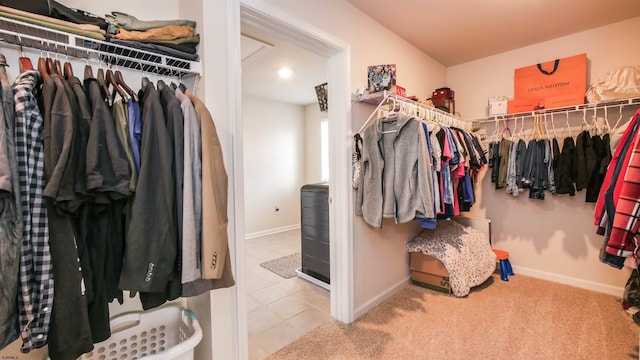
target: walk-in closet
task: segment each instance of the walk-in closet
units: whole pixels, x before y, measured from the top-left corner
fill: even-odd
[[[0,359],[165,359],[232,360],[259,359],[610,359],[637,358],[640,329],[640,279],[638,275],[640,78],[640,8],[635,0],[555,1],[482,3],[454,0],[444,2],[365,0],[181,0],[88,2],[79,0],[0,1]],[[260,81],[273,82],[280,67],[290,67],[278,81],[291,85],[300,70],[283,55],[277,61],[266,55],[274,45],[310,53],[306,66],[320,59],[325,67],[307,90],[318,98],[284,105],[273,99],[292,89],[274,88],[265,96],[247,92]]]

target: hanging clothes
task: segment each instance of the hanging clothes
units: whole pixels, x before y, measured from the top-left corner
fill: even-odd
[[[76,104],[72,103],[69,96],[73,91],[56,73],[43,77],[42,95],[44,132],[43,151],[45,155],[44,161],[46,185],[43,194],[47,202],[47,211],[49,231],[49,241],[54,279],[54,295],[48,343],[50,359],[73,359],[93,349],[93,345],[83,281],[82,268],[76,244],[77,232],[75,225],[75,218],[81,205],[86,199],[75,192],[75,180],[79,154],[78,148],[79,142],[78,134],[79,111]],[[74,319],[73,323],[69,322],[70,317]]]
[[[609,165],[596,205],[595,214],[595,224],[599,226],[597,233],[604,236],[604,240],[600,255],[600,261],[616,268],[623,268],[626,257],[636,255],[638,251],[637,234],[638,226],[635,202],[639,199],[640,194],[636,194],[637,190],[638,172],[636,168],[638,160],[636,155],[640,146],[638,132],[640,125],[640,109],[635,114],[623,134]],[[628,178],[626,171],[631,170]]]
[[[365,222],[376,227],[381,227],[383,217],[393,218],[397,224],[410,221],[416,218],[434,218],[433,200],[430,189],[432,185],[427,175],[428,163],[428,154],[424,151],[427,147],[420,120],[402,113],[396,113],[377,120],[364,130],[362,158],[363,171],[361,183],[358,187],[356,202],[356,215],[362,215]]]
[[[173,166],[173,158],[172,149],[158,92],[150,82],[146,82],[140,92],[139,96],[142,107],[142,138],[140,152],[141,157],[139,174],[132,209],[131,220],[126,237],[127,239],[119,285],[121,289],[142,292],[158,293],[165,292],[169,281],[173,278],[177,263],[177,237],[175,223],[174,202],[175,188],[172,176]],[[148,306],[143,303],[143,309]]]
[[[575,142],[572,137],[565,137],[557,166],[559,171],[554,172],[556,187],[556,194],[568,194],[571,196],[575,196],[575,180],[577,176],[577,158]]]
[[[202,216],[208,220],[202,224],[202,247],[201,252],[202,278],[183,285],[183,296],[197,295],[210,290],[233,286],[235,282],[232,272],[229,256],[227,226],[228,226],[227,205],[228,178],[224,165],[220,143],[212,116],[204,103],[187,89],[184,93],[193,104],[201,130],[202,156]],[[176,95],[180,98],[179,89],[176,89]]]
[[[18,318],[18,302],[16,301],[18,293],[18,277],[20,266],[20,254],[23,238],[23,220],[20,199],[20,180],[18,170],[14,135],[15,123],[15,111],[13,91],[5,70],[7,64],[4,55],[0,54],[0,85],[1,89],[0,134],[0,206],[3,210],[0,214],[0,282],[1,286],[0,291],[0,351],[19,337],[20,332]]]
[[[593,147],[595,154],[595,161],[596,167],[592,172],[588,182],[585,200],[587,202],[596,202],[609,164],[612,156],[610,148],[610,134],[606,134],[601,137],[596,135],[592,136]]]
[[[27,71],[18,76],[13,85],[15,108],[15,141],[18,170],[20,177],[20,197],[23,221],[23,237],[20,256],[18,306],[19,310],[19,323],[22,341],[21,351],[26,352],[44,346],[47,342],[54,296],[54,283],[49,244],[49,235],[47,211],[42,195],[45,183],[44,174],[43,129],[43,120],[37,105],[37,85],[40,80],[40,74],[36,71]]]
[[[4,71],[5,59],[0,55],[1,133],[9,136],[0,138],[0,200],[4,210],[0,216],[0,248],[2,289],[0,293],[0,350],[20,336],[24,352],[47,345],[51,360],[77,358],[93,349],[93,344],[111,337],[109,303],[115,300],[123,302],[123,289],[137,291],[144,310],[183,296],[194,296],[213,289],[230,287],[235,284],[229,260],[227,203],[228,179],[224,165],[221,146],[212,116],[204,104],[189,91],[173,90],[165,84],[159,92],[147,81],[140,92],[142,110],[136,101],[123,92],[109,105],[105,100],[110,85],[117,87],[113,80],[101,84],[86,71],[84,83],[66,72],[67,80],[53,71],[25,71],[11,86]],[[193,245],[189,250],[195,270],[195,280],[183,285],[181,267],[183,212],[183,176],[187,171],[192,175],[190,196],[193,206]],[[194,131],[189,145],[184,143],[185,117]],[[184,153],[187,148],[192,159],[185,164]]]

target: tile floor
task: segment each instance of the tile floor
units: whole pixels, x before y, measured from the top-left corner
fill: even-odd
[[[323,323],[331,319],[330,310],[330,296],[329,291],[297,277],[285,279],[261,267],[260,263],[300,251],[300,229],[247,240],[246,245],[247,273],[248,277],[247,294],[249,349],[249,360],[256,360],[262,359],[314,329]]]

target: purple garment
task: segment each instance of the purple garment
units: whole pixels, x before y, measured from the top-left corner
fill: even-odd
[[[128,101],[129,121],[129,133],[131,140],[131,144],[134,157],[135,164],[136,170],[136,174],[139,175],[141,162],[140,157],[140,151],[142,135],[142,125],[140,108],[138,102],[130,98]]]

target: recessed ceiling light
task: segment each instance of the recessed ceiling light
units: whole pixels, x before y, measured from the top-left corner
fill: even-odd
[[[279,69],[278,73],[281,78],[285,79],[290,78],[293,72],[291,69],[284,67],[280,69]]]

